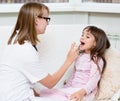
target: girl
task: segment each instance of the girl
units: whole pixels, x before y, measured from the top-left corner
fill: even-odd
[[[45,98],[46,96],[54,100],[52,101],[93,101],[93,99],[94,99],[99,87],[99,83],[100,79],[105,67],[106,63],[106,62],[103,55],[104,55],[106,49],[110,47],[110,44],[108,39],[104,31],[101,29],[94,26],[87,26],[87,27],[83,29],[82,35],[80,41],[79,50],[80,48],[80,53],[74,65],[74,69],[72,74],[70,78],[65,82],[64,88],[60,89],[50,90],[43,90],[40,92],[40,96]]]
[[[16,24],[12,34],[10,37],[8,41],[8,45],[5,50],[3,54],[3,56],[0,63],[0,101],[34,101],[36,98],[34,94],[34,91],[32,87],[34,83],[40,83],[47,87],[47,88],[51,88],[55,86],[57,83],[59,81],[70,66],[77,57],[78,55],[78,49],[74,48],[75,44],[72,45],[70,50],[65,61],[58,71],[57,71],[52,75],[46,72],[43,68],[39,59],[39,56],[37,50],[36,45],[39,40],[37,36],[39,34],[43,34],[50,20],[49,15],[49,11],[48,7],[43,4],[42,4],[35,2],[30,2],[23,5],[20,10]],[[40,98],[37,100],[42,101],[46,101]]]

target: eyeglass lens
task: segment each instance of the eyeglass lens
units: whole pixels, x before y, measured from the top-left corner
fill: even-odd
[[[48,22],[50,22],[51,18],[49,17],[44,17],[38,16],[39,18],[43,18],[44,19]]]

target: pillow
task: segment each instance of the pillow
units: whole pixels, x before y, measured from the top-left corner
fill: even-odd
[[[105,99],[107,100],[111,98],[120,88],[120,51],[117,51],[119,50],[112,48],[110,48],[106,50],[105,55],[106,63],[107,61],[106,67],[102,76],[100,83],[100,88],[98,93],[97,100],[101,100]]]

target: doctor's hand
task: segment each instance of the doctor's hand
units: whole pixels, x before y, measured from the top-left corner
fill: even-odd
[[[79,48],[80,47],[76,46],[76,43],[72,43],[71,47],[67,55],[67,60],[72,63],[74,61],[75,61],[79,54]]]

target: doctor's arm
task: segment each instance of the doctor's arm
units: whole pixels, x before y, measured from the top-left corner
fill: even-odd
[[[67,70],[74,61],[74,59],[75,61],[78,56],[78,52],[79,53],[78,47],[75,46],[75,44],[74,42],[71,46],[71,47],[68,53],[65,61],[61,67],[60,67],[58,71],[56,71],[53,75],[49,74],[44,78],[41,80],[39,82],[48,88],[50,88],[54,87],[57,83],[63,76]]]

